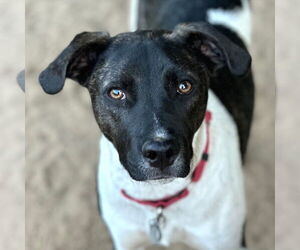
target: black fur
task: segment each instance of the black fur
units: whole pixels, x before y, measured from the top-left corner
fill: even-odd
[[[242,239],[241,246],[245,248],[247,247],[247,244],[246,241],[247,243],[246,238],[246,222],[247,224],[246,220],[243,227]]]
[[[111,38],[107,33],[99,32],[85,32],[77,35],[69,45],[63,51],[41,74],[39,79],[43,88],[47,93],[54,94],[61,90],[67,77],[72,79],[87,87],[90,93],[96,119],[103,133],[114,145],[118,151],[120,160],[133,179],[140,181],[154,179],[172,177],[185,177],[189,173],[192,154],[192,142],[194,134],[202,122],[206,109],[208,90],[210,86],[230,112],[237,123],[241,140],[241,151],[244,155],[249,133],[253,104],[253,87],[251,74],[247,74],[250,66],[251,58],[246,49],[236,35],[221,27],[214,27],[204,22],[179,24],[172,31],[160,30],[139,31],[132,33],[124,33]],[[163,168],[152,168],[142,152],[145,144],[158,140],[154,135],[158,129],[164,129],[164,141],[160,141],[161,146],[167,144],[179,148],[176,160],[170,166]],[[188,95],[178,94],[178,85],[185,81],[191,82],[192,90]],[[125,94],[126,98],[119,100],[112,99],[109,94],[112,89],[121,89]],[[182,16],[174,14],[175,19],[166,20],[169,26],[173,22],[182,21]],[[189,13],[190,8],[196,2],[192,1],[181,12]],[[175,0],[168,3],[181,3]],[[197,19],[196,12],[193,18]],[[156,14],[161,17],[161,12]]]
[[[91,74],[94,67],[98,59],[98,56],[103,49],[108,44],[109,34],[104,32],[84,32],[75,36],[71,42],[50,65],[41,73],[39,77],[39,81],[41,85],[45,92],[49,94],[55,94],[62,90],[66,77],[74,80],[78,82],[82,85],[84,85]]]
[[[237,125],[239,134],[240,142],[240,146],[242,157],[244,158],[246,152],[248,140],[250,132],[252,120],[254,105],[254,85],[252,73],[251,71],[243,77],[235,77],[225,68],[219,71],[219,72],[215,78],[212,78],[210,87],[215,93],[222,102],[227,109],[231,114]],[[246,48],[244,44],[240,38],[235,33],[224,27],[220,26],[216,26],[217,29],[242,48]]]
[[[172,30],[178,24],[186,22],[207,22],[207,10],[215,8],[232,9],[241,7],[241,0],[191,0],[187,1],[183,0],[140,0],[139,5],[138,29],[165,29]],[[226,67],[218,71],[218,74],[211,78],[211,82],[210,87],[215,93],[233,117],[237,125],[239,134],[241,154],[244,159],[251,126],[254,104],[254,85],[251,71],[244,77],[237,77],[229,72]],[[222,26],[215,26],[215,28],[240,47],[247,50],[244,44],[237,34]]]
[[[209,88],[211,88],[231,114],[237,125],[240,139],[241,153],[243,157],[246,150],[253,110],[254,88],[250,67],[251,59],[244,44],[235,33],[222,26],[213,27],[205,22],[207,17],[206,13],[209,8],[217,8],[231,9],[241,6],[241,0],[188,0],[141,0],[140,7],[139,29],[154,29],[121,34],[111,38],[107,33],[97,32],[93,33],[87,32],[77,35],[61,54],[41,73],[39,80],[46,93],[53,94],[59,92],[64,86],[65,78],[70,78],[76,81],[88,89],[91,97],[95,117],[103,133],[114,145],[118,151],[121,162],[133,179],[141,181],[169,177],[185,177],[189,172],[190,160],[193,154],[192,147],[192,140],[195,132],[202,123],[206,109]],[[151,167],[143,160],[142,149],[146,141],[153,140],[156,128],[154,115],[158,121],[160,127],[164,129],[168,141],[176,141],[180,148],[179,160],[164,170]],[[192,91],[186,95],[178,95],[177,88],[182,81],[189,81],[192,85]],[[109,97],[110,90],[115,88],[122,89],[127,97],[123,100],[115,100]],[[242,243],[245,247],[245,236]],[[100,214],[100,204],[98,199],[98,205]],[[182,25],[183,21],[190,23]]]
[[[250,64],[250,57],[248,53],[233,43],[210,25],[203,23],[179,25],[172,31],[140,31],[133,33],[124,33],[111,38],[107,34],[99,33],[84,33],[77,35],[66,49],[41,74],[40,81],[45,91],[51,94],[55,93],[62,89],[66,76],[77,81],[83,86],[87,87],[90,93],[96,120],[105,136],[112,142],[118,151],[120,160],[133,179],[141,181],[146,180],[173,177],[186,177],[190,170],[190,161],[193,155],[192,146],[193,137],[203,120],[206,108],[209,84],[217,72],[224,68],[232,75],[242,75],[247,72]],[[163,129],[165,133],[164,141],[159,140],[161,144],[177,144],[179,148],[177,158],[170,166],[162,168],[153,168],[146,160],[142,152],[143,146],[150,141],[157,141],[155,134],[158,129]],[[191,82],[193,89],[188,95],[182,95],[177,92],[178,85],[185,81]],[[108,95],[112,89],[122,89],[128,98],[124,100],[114,100]],[[158,120],[160,128],[157,128],[156,120]]]

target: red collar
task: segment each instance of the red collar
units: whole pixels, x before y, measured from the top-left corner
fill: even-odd
[[[182,190],[174,195],[165,198],[160,200],[143,200],[137,199],[128,195],[124,189],[121,190],[121,194],[126,198],[139,204],[151,206],[156,208],[159,207],[166,208],[189,195],[189,191],[187,186],[186,188]],[[212,118],[212,115],[210,111],[207,111],[205,115],[206,131],[207,138],[204,150],[202,154],[202,157],[200,161],[194,171],[192,175],[191,182],[198,182],[200,179],[204,170],[204,168],[208,160],[209,152],[210,137],[209,128],[210,122]]]

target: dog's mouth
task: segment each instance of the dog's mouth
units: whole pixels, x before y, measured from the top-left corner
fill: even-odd
[[[141,154],[131,153],[121,155],[120,160],[123,166],[127,171],[130,176],[133,180],[142,182],[161,183],[167,183],[171,182],[175,179],[180,179],[184,178],[188,176],[190,172],[190,166],[192,155],[192,151],[181,149],[176,155],[176,157],[170,161],[162,160],[159,164],[155,164],[147,159]]]
[[[159,175],[155,175],[140,177],[138,177],[131,175],[131,177],[133,180],[147,183],[156,184],[166,184],[171,182],[175,180],[175,179],[182,178],[186,177],[187,176],[182,176],[166,175],[163,174]]]
[[[170,182],[175,179],[179,177],[169,176],[171,175],[160,174],[162,175],[158,175],[151,177],[150,177],[146,180],[144,181],[149,182]]]
[[[138,167],[134,167],[133,165],[126,165],[126,167],[127,171],[132,179],[136,181],[147,182],[155,184],[160,184],[169,183],[176,179],[180,178],[184,178],[189,175],[190,169],[190,168],[188,164],[180,164],[182,165],[178,165],[170,166],[164,169],[160,169],[156,168],[142,166]]]
[[[151,184],[158,185],[162,185],[167,184],[172,182],[177,178],[175,177],[157,177],[159,178],[154,178],[150,180],[146,180],[145,182]]]

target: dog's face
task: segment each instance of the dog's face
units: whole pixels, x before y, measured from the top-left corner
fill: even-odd
[[[96,119],[102,131],[113,143],[118,151],[121,162],[134,180],[144,180],[173,177],[185,177],[189,171],[189,165],[192,154],[192,139],[204,116],[207,101],[208,81],[205,65],[194,55],[185,48],[165,39],[160,32],[156,34],[152,32],[140,32],[123,34],[113,38],[109,47],[100,57],[98,63],[92,74],[88,87],[91,96]]]
[[[105,136],[113,143],[119,154],[120,161],[133,179],[140,181],[187,176],[190,170],[190,162],[193,155],[192,143],[193,137],[203,120],[206,109],[208,95],[209,79],[219,67],[227,67],[233,74],[242,75],[247,71],[250,64],[250,58],[247,52],[235,45],[207,24],[180,25],[173,32],[163,31],[142,31],[121,34],[111,38],[105,33],[83,33],[75,37],[71,43],[61,54],[40,76],[40,81],[45,91],[52,94],[61,90],[66,76],[75,80],[88,89],[91,96],[94,113],[98,124]]]

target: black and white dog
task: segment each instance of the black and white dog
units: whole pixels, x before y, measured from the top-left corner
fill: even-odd
[[[108,227],[117,250],[130,250],[143,249],[152,243],[167,246],[178,241],[196,249],[207,250],[236,250],[244,247],[243,230],[246,215],[242,166],[250,130],[254,100],[254,88],[250,66],[251,58],[245,46],[250,43],[250,9],[248,0],[141,0],[132,2],[131,32],[110,37],[108,33],[100,32],[85,32],[76,36],[67,47],[40,75],[40,82],[46,93],[55,94],[62,89],[66,78],[71,78],[87,88],[90,94],[96,120],[104,135],[100,140],[101,150],[98,177],[98,188],[102,215]]]

